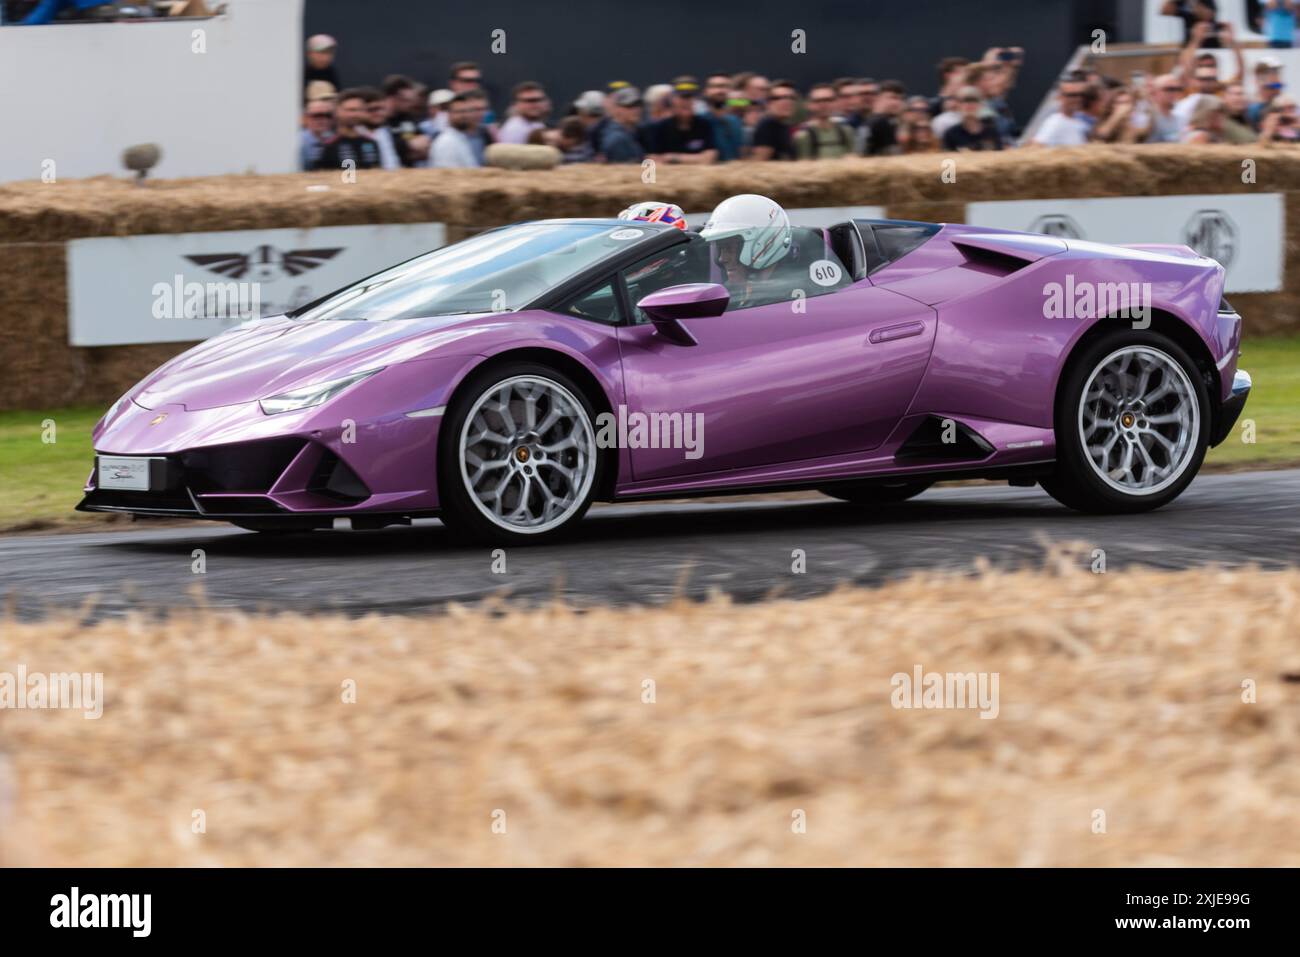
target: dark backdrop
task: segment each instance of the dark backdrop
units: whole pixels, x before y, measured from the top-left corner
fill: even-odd
[[[935,63],[945,55],[979,58],[988,47],[1019,45],[1027,51],[1027,61],[1011,104],[1026,121],[1078,43],[1086,41],[1094,24],[1114,28],[1116,0],[825,0],[801,3],[728,0],[532,0],[462,0],[456,3],[416,0],[306,0],[305,34],[330,33],[339,40],[338,67],[344,84],[378,83],[388,73],[404,73],[433,87],[445,86],[448,66],[459,58],[479,61],[495,106],[504,107],[511,85],[527,78],[545,83],[560,115],[579,92],[622,78],[642,87],[685,73],[752,70],[795,80],[804,90],[810,82],[848,75],[901,79],[911,91],[932,94],[937,86]],[[791,31],[797,27],[807,31],[807,54],[791,53]],[[506,30],[506,54],[491,54],[492,30]]]

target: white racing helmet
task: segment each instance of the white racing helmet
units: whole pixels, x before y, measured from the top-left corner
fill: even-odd
[[[787,213],[773,200],[757,194],[743,194],[727,198],[715,208],[699,234],[709,242],[740,236],[742,244],[738,258],[742,265],[755,269],[764,269],[778,262],[789,253],[792,243],[792,231]]]

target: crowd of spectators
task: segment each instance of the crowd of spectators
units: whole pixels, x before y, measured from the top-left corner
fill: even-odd
[[[1273,55],[1260,57],[1253,66],[1253,92],[1247,82],[1245,59],[1232,25],[1198,16],[1188,20],[1188,40],[1173,71],[1152,77],[1136,71],[1125,82],[1092,70],[1075,71],[1064,76],[1057,89],[1058,108],[1037,129],[1030,142],[1044,146],[1072,146],[1095,142],[1117,143],[1266,144],[1291,144],[1300,140],[1295,99],[1284,92],[1283,63]],[[1232,73],[1225,75],[1214,50],[1229,51]],[[1205,0],[1198,0],[1194,5],[1204,8]]]
[[[795,83],[751,72],[684,75],[641,89],[621,79],[585,92],[559,111],[540,81],[516,83],[500,117],[494,114],[479,64],[465,60],[452,65],[446,86],[431,90],[407,76],[390,76],[379,86],[342,87],[333,62],[337,41],[321,34],[308,40],[301,162],[303,169],[333,169],[350,160],[359,168],[484,166],[487,149],[494,143],[550,145],[559,151],[563,163],[640,163],[647,158],[667,164],[712,164],[737,160],[778,161],[933,152],[1002,150],[1020,146],[1072,146],[1090,143],[1287,143],[1300,139],[1294,99],[1284,93],[1281,62],[1269,56],[1258,60],[1249,94],[1242,52],[1230,24],[1216,21],[1213,0],[1169,0],[1163,12],[1185,19],[1188,40],[1174,69],[1156,77],[1133,71],[1125,82],[1092,69],[1065,74],[1055,90],[1058,106],[1022,143],[1022,127],[1008,100],[1025,60],[1021,47],[991,48],[977,61],[947,56],[937,66],[936,89],[929,96],[909,90],[900,81],[846,76],[800,89]],[[1293,0],[1265,0],[1272,47],[1280,47],[1294,29]],[[1214,49],[1229,50],[1236,70],[1223,76]]]
[[[350,159],[358,169],[483,166],[488,145],[495,143],[555,146],[565,163],[639,163],[648,157],[668,164],[710,164],[741,159],[777,161],[909,153],[934,150],[986,150],[1013,147],[1021,132],[1007,99],[1024,59],[1021,48],[994,48],[977,62],[950,56],[939,65],[939,88],[934,96],[912,95],[896,80],[844,77],[801,90],[792,82],[751,72],[682,76],[642,89],[620,80],[581,94],[559,116],[543,84],[530,80],[515,85],[500,120],[493,112],[479,64],[465,60],[452,66],[446,87],[430,90],[406,76],[390,75],[380,86],[342,87],[334,62],[337,41],[322,34],[308,39],[300,161],[304,169],[331,169]]]

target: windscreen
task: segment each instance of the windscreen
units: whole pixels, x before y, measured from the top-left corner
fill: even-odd
[[[646,229],[595,223],[538,223],[513,226],[481,234],[386,270],[336,294],[294,317],[301,320],[399,320],[455,314],[516,311],[558,284],[646,236]]]

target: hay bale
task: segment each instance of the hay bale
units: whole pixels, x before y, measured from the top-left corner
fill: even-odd
[[[559,165],[562,158],[560,151],[554,147],[546,145],[514,144],[498,143],[488,146],[485,152],[485,162],[487,166],[513,170],[529,170],[550,169]]]

